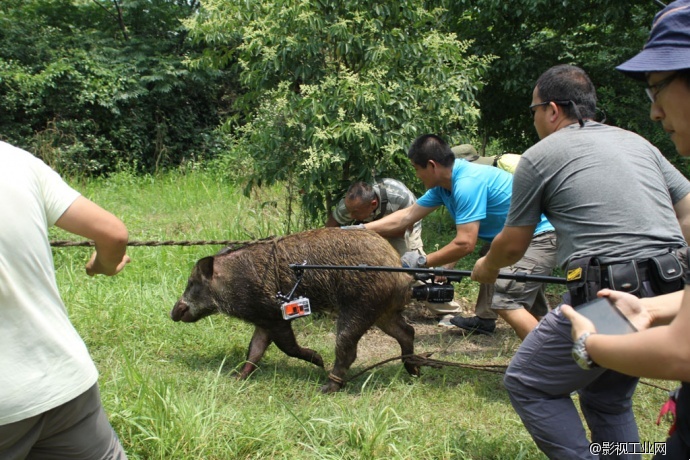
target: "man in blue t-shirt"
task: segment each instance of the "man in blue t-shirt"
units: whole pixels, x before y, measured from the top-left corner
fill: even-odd
[[[428,134],[417,138],[409,149],[408,156],[427,191],[414,205],[396,212],[376,221],[365,224],[365,228],[378,232],[385,232],[409,227],[443,205],[448,209],[456,225],[456,236],[450,243],[425,257],[415,252],[403,254],[402,261],[405,267],[438,267],[453,268],[459,259],[473,253],[478,239],[490,243],[503,228],[510,205],[512,186],[512,174],[495,167],[475,164],[456,158],[448,144],[441,138],[435,135]],[[452,319],[450,323],[467,330],[488,334],[495,330],[495,312],[511,325],[521,340],[536,326],[539,318],[549,311],[542,284],[533,282],[521,283],[515,281],[498,279],[494,285],[482,285],[476,307],[476,316],[465,318],[459,316]],[[554,229],[544,216],[536,228],[527,252],[521,260],[504,270],[508,272],[523,272],[531,274],[550,275],[556,264],[556,245]]]

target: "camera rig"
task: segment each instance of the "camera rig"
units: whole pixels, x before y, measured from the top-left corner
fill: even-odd
[[[419,282],[412,286],[412,297],[417,300],[435,303],[445,303],[453,300],[454,292],[451,282],[460,282],[463,278],[472,275],[470,270],[458,270],[438,268],[415,268],[360,265],[309,265],[305,262],[301,264],[289,264],[290,268],[296,272],[297,282],[288,296],[278,296],[289,301],[301,281],[304,270],[344,270],[367,271],[400,272],[410,273]],[[552,284],[566,284],[566,279],[557,277],[541,275],[534,275],[521,272],[514,273],[499,273],[498,278],[514,280],[518,282],[538,282]],[[439,283],[434,281],[436,277],[443,277],[446,281]]]

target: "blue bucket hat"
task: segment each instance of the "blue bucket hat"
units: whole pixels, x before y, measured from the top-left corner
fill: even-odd
[[[671,3],[655,16],[649,38],[642,51],[632,58],[620,65],[616,69],[636,79],[645,79],[645,74],[649,72],[659,72],[672,71],[690,68],[690,0],[679,0]]]

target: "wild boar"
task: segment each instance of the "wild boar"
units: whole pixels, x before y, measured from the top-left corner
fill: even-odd
[[[400,267],[399,255],[385,239],[370,231],[354,229],[323,228],[250,244],[238,249],[225,249],[213,256],[202,258],[194,266],[185,291],[169,314],[174,321],[193,322],[212,314],[220,312],[253,324],[255,328],[239,378],[245,379],[254,371],[268,346],[274,342],[286,355],[304,360],[324,368],[323,358],[315,351],[298,345],[290,321],[284,318],[278,293],[289,294],[297,282],[297,275],[288,265],[303,263],[321,265],[359,265]],[[335,364],[321,390],[324,394],[337,391],[343,386],[346,373],[356,358],[358,341],[373,324],[398,341],[403,355],[412,355],[414,351],[414,330],[402,316],[403,307],[410,301],[412,277],[405,273],[344,270],[311,269],[303,271],[302,279],[292,297],[307,297],[312,311],[331,311],[337,313],[336,328]],[[411,375],[419,375],[419,366],[405,361],[405,368]]]

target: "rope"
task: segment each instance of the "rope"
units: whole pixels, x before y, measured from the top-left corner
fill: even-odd
[[[420,366],[425,366],[434,368],[451,367],[457,367],[485,371],[494,373],[503,374],[507,366],[505,365],[486,365],[461,363],[438,360],[429,358],[436,352],[430,352],[420,355],[402,355],[386,359],[364,369],[360,372],[338,383],[344,383],[352,380],[377,367],[392,361],[399,360],[407,360],[407,362]],[[270,236],[265,238],[248,241],[222,240],[152,241],[129,241],[126,246],[186,246],[209,245],[238,246],[243,246],[258,242],[274,240],[274,257],[277,263],[277,244],[276,237]],[[91,247],[95,246],[94,241],[78,241],[59,240],[50,242],[51,247]],[[640,380],[640,383],[664,391],[668,393],[670,390],[658,385],[648,382]]]
[[[420,366],[425,366],[438,369],[444,367],[457,367],[478,370],[500,374],[504,374],[507,365],[488,365],[461,363],[432,359],[430,357],[436,352],[429,352],[418,355],[414,354],[410,355],[402,355],[386,359],[364,369],[356,374],[345,379],[343,383],[351,381],[369,371],[375,368],[391,361],[400,360]],[[670,390],[658,385],[640,379],[639,383],[645,385],[661,390],[669,394]]]
[[[272,236],[256,240],[248,241],[218,240],[202,240],[180,241],[129,241],[126,246],[185,246],[208,245],[239,246],[247,245],[256,242],[269,240],[273,238]],[[95,246],[94,241],[77,241],[60,240],[56,241],[51,241],[50,244],[53,247],[91,247]]]
[[[640,380],[639,383],[649,386],[653,388],[661,390],[669,394],[670,390],[661,386],[654,384],[653,383]]]
[[[445,366],[450,367],[459,367],[485,371],[494,373],[503,374],[507,366],[505,365],[489,365],[471,364],[452,362],[433,359],[429,357],[436,352],[429,352],[419,355],[414,354],[410,355],[402,355],[386,359],[364,369],[360,372],[346,379],[345,382],[350,381],[360,376],[368,371],[381,365],[396,360],[400,360],[420,366],[425,366],[438,369]]]

